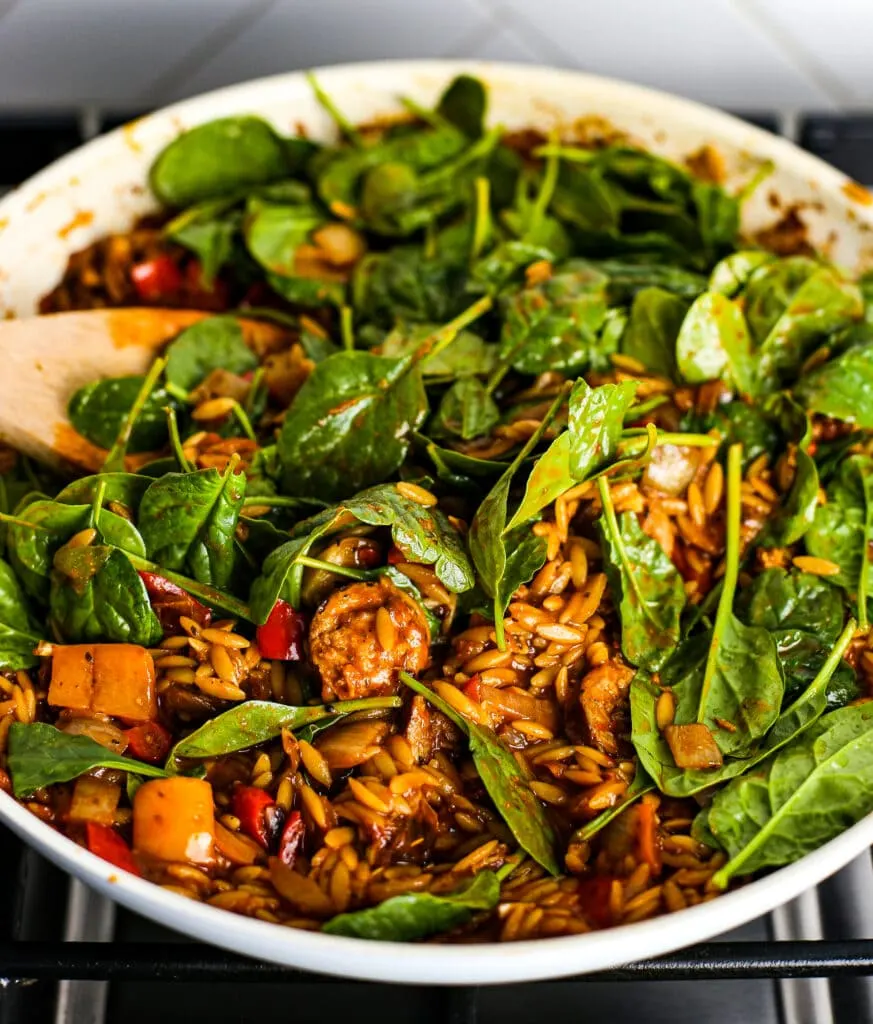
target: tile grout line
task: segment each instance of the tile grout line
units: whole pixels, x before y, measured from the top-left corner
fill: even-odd
[[[488,4],[492,14],[492,19],[498,27],[506,29],[515,38],[521,30],[526,45],[545,63],[555,61],[561,67],[582,70],[573,55],[564,50],[539,30],[535,24],[515,11],[504,6],[498,1],[495,5]]]
[[[791,34],[785,32],[755,0],[728,0],[730,7],[752,28],[771,42],[795,70],[824,93],[837,109],[844,108],[857,102],[857,97],[826,67],[820,63],[812,53]]]
[[[241,31],[254,25],[277,4],[279,0],[257,0],[218,26],[204,38],[200,40],[183,56],[168,69],[158,75],[147,88],[141,98],[145,106],[162,106],[174,99],[173,90],[177,88],[229,45]]]

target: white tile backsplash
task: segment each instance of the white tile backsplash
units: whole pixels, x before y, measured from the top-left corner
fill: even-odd
[[[146,106],[260,75],[342,61],[400,57],[460,56],[557,64],[634,80],[714,104],[741,109],[822,109],[873,102],[873,64],[868,54],[873,34],[873,0],[0,0],[0,108],[41,105],[68,106],[91,102],[114,107]]]
[[[840,99],[849,104],[860,104],[873,102],[873,60],[870,55],[873,44],[873,2],[869,0],[758,0],[745,0],[750,13],[769,25],[795,54],[811,76],[828,83],[833,81],[841,91]]]
[[[411,57],[435,57],[456,53],[467,38],[479,32],[484,36],[491,24],[487,11],[474,0],[281,0],[195,71],[174,85],[173,95],[164,99],[186,96],[251,77],[345,61]]]
[[[624,78],[710,103],[735,108],[752,108],[771,105],[779,107],[829,107],[832,101],[816,84],[804,77],[770,37],[759,31],[727,0],[607,0],[592,6],[575,0],[501,0],[513,17],[526,24],[529,34],[543,36],[570,66],[615,77]]]
[[[0,104],[8,107],[46,103],[65,105],[89,102],[120,106],[138,103],[169,66],[181,61],[201,37],[215,30],[246,7],[245,0],[18,0],[4,15],[0,6]]]

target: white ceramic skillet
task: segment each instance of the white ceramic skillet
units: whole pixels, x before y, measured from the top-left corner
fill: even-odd
[[[873,843],[873,815],[798,862],[709,903],[644,922],[578,936],[506,944],[450,945],[380,943],[293,930],[196,903],[114,868],[45,825],[9,797],[0,792],[0,820],[56,864],[118,902],[180,932],[249,955],[305,969],[365,979],[428,984],[482,984],[534,980],[597,970],[660,954],[711,937],[765,913],[833,873]],[[745,227],[757,231],[781,217],[780,205],[800,204],[814,244],[854,272],[873,266],[873,200],[843,175],[782,140],[714,110],[644,88],[572,72],[501,64],[415,61],[348,65],[317,72],[322,85],[353,122],[398,111],[400,93],[430,105],[453,75],[465,70],[483,78],[490,87],[490,119],[509,128],[571,126],[579,117],[598,114],[654,151],[677,159],[710,142],[726,158],[729,186],[745,182],[763,161],[773,161],[776,170],[745,209]],[[228,88],[172,106],[89,144],[56,163],[0,202],[0,316],[33,314],[38,298],[58,281],[69,255],[105,233],[124,229],[154,205],[144,183],[151,160],[180,130],[228,113],[259,113],[287,134],[302,126],[311,137],[332,138],[334,129],[300,72]]]

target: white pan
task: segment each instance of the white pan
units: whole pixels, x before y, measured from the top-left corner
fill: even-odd
[[[831,875],[873,843],[873,815],[798,862],[716,900],[649,921],[576,936],[506,944],[448,945],[378,943],[293,930],[196,903],[114,868],[45,825],[4,793],[0,793],[0,820],[56,864],[116,901],[177,931],[238,952],[300,968],[364,979],[431,984],[483,984],[535,980],[608,968],[704,940],[761,915]],[[569,125],[584,115],[600,115],[652,150],[677,159],[710,142],[726,157],[730,185],[745,182],[763,161],[773,161],[776,170],[745,208],[745,227],[756,231],[776,221],[786,205],[800,204],[814,244],[853,272],[873,266],[873,206],[869,197],[840,173],[788,143],[717,111],[647,89],[587,75],[526,66],[466,62],[414,61],[350,65],[318,71],[320,83],[354,122],[397,111],[401,93],[429,105],[452,77],[463,70],[480,76],[490,85],[490,120],[510,128]],[[173,106],[94,141],[61,160],[0,201],[0,316],[33,314],[38,299],[59,280],[69,255],[107,232],[123,230],[154,205],[146,187],[147,170],[156,153],[182,129],[226,114],[257,112],[288,134],[301,126],[314,138],[332,138],[332,125],[299,72],[228,88]]]

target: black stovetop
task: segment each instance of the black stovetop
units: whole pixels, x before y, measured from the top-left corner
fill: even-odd
[[[523,1024],[539,1018],[554,1024],[623,1024],[642,1020],[654,1024],[873,1024],[873,862],[868,854],[790,906],[710,943],[655,961],[591,977],[517,986],[441,989],[352,983],[259,964],[188,940],[102,899],[71,880],[3,829],[0,844],[0,1024],[184,1024],[207,1019],[213,1024],[247,1024],[251,1021],[291,1020],[295,1024],[332,1020],[383,1019],[400,1024]],[[0,113],[0,194],[89,138],[138,115],[139,111],[110,113],[90,109],[79,111]],[[762,111],[746,118],[771,131],[785,133],[860,181],[873,185],[873,115],[784,117]]]

